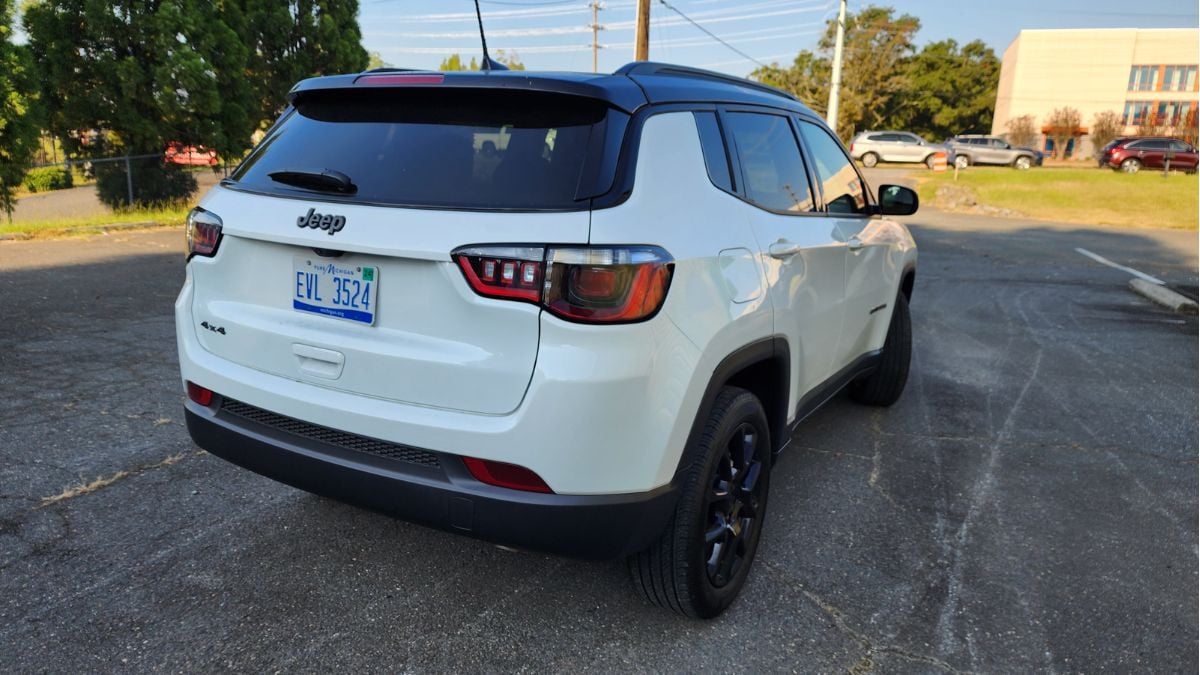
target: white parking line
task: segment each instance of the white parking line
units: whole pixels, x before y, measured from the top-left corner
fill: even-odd
[[[1081,248],[1074,248],[1077,252],[1100,263],[1128,273],[1136,277],[1161,286],[1166,286],[1165,282],[1157,278],[1129,267],[1118,264],[1088,250]]]

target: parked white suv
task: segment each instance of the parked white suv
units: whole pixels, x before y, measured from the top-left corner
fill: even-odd
[[[899,398],[907,376],[911,340],[907,303],[912,291],[917,250],[907,229],[885,215],[914,213],[918,198],[907,188],[883,185],[876,200],[830,130],[812,112],[781,91],[715,73],[640,62],[610,74],[376,72],[305,80],[290,93],[291,106],[234,174],[209,192],[188,219],[189,264],[175,313],[188,428],[197,445],[234,463],[297,487],[435,527],[513,546],[593,559],[627,556],[635,584],[650,601],[688,615],[710,618],[728,606],[745,582],[766,513],[771,465],[801,420],[846,385],[860,402],[886,406]]]

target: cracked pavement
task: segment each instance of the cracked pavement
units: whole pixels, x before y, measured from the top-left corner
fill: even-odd
[[[771,504],[757,563],[741,599],[721,618],[704,624],[643,605],[628,587],[622,563],[595,564],[504,550],[477,541],[426,529],[302,493],[195,451],[183,427],[171,308],[182,277],[182,234],[164,230],[55,241],[0,243],[0,638],[2,671],[358,670],[501,671],[692,671],[915,672],[1197,671],[1197,322],[1154,307],[1125,289],[1126,275],[1074,254],[1077,245],[1175,283],[1196,283],[1196,233],[1087,228],[929,212],[910,219],[922,253],[912,307],[915,351],[910,385],[898,405],[886,410],[862,408],[841,395],[799,427],[773,478]],[[44,506],[43,499],[123,472],[118,480]]]

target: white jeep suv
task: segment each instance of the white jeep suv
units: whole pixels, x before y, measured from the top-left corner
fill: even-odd
[[[861,402],[886,406],[899,398],[907,377],[916,246],[906,228],[885,216],[914,213],[917,196],[905,187],[882,186],[876,199],[826,124],[785,92],[706,71],[642,62],[608,75],[511,72],[437,73],[388,70],[305,80],[292,89],[289,108],[232,176],[210,191],[188,218],[186,280],[175,308],[188,431],[199,446],[236,464],[300,488],[416,522],[512,546],[592,559],[627,556],[634,583],[650,601],[688,615],[710,618],[729,606],[745,582],[762,529],[772,463],[802,419],[845,386]]]

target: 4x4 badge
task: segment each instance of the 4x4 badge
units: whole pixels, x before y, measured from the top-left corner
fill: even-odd
[[[345,227],[346,219],[344,216],[336,216],[329,214],[325,214],[315,213],[315,209],[311,208],[307,213],[297,219],[297,226],[302,228],[306,227],[325,230],[330,235],[337,233]]]

